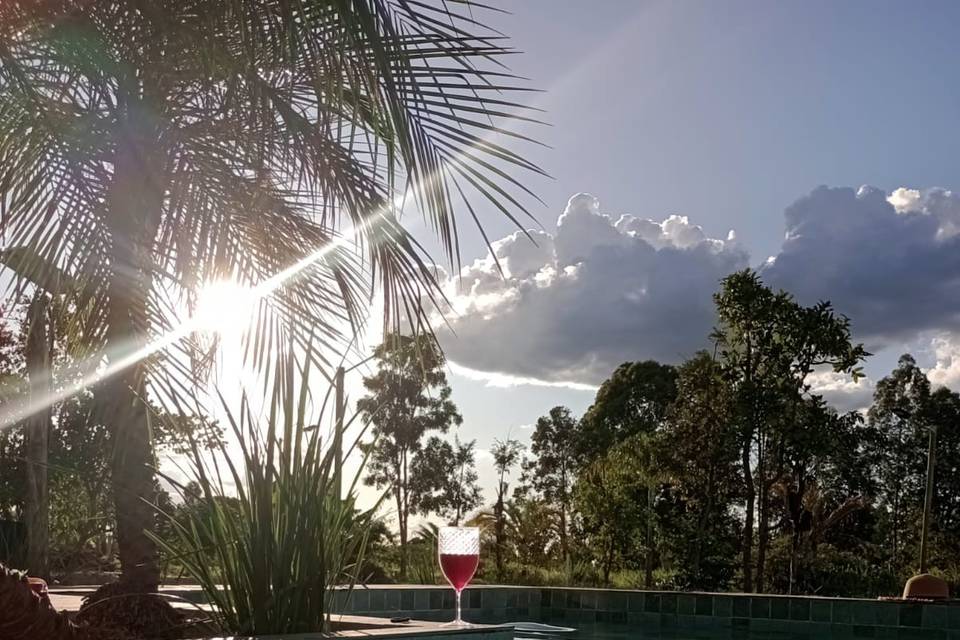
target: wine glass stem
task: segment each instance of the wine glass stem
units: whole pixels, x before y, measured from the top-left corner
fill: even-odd
[[[455,590],[456,598],[456,610],[455,623],[462,623],[461,612],[461,590]]]

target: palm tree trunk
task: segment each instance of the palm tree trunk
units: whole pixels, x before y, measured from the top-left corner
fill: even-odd
[[[26,343],[26,360],[31,404],[44,407],[29,418],[25,426],[24,441],[26,464],[26,487],[25,514],[27,533],[27,565],[31,575],[46,578],[49,573],[49,553],[48,446],[52,420],[52,410],[45,398],[52,392],[52,378],[51,335],[48,331],[48,318],[49,298],[45,292],[37,291],[28,309],[28,335]]]
[[[161,212],[163,188],[153,147],[155,139],[143,106],[137,103],[127,106],[127,118],[119,135],[114,174],[109,196],[107,222],[111,238],[111,269],[108,296],[106,343],[109,362],[113,365],[147,344],[148,300],[152,285],[152,247]],[[153,530],[155,493],[154,460],[146,407],[146,363],[142,357],[105,381],[103,389],[103,417],[111,435],[113,450],[111,462],[112,482],[117,522],[116,535],[123,580],[147,591],[155,590],[160,580],[156,547],[147,532]]]

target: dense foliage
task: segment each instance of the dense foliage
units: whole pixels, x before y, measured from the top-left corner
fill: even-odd
[[[850,322],[824,302],[805,308],[787,293],[770,290],[753,271],[743,271],[725,278],[715,298],[718,323],[712,335],[713,350],[700,352],[676,366],[647,361],[623,363],[599,388],[594,402],[579,420],[566,407],[554,407],[536,423],[519,482],[508,493],[506,479],[521,454],[520,443],[497,443],[492,452],[500,480],[492,507],[480,511],[473,521],[486,528],[480,580],[555,585],[576,584],[865,596],[896,594],[917,568],[929,428],[937,427],[936,487],[933,517],[931,568],[958,587],[960,576],[960,395],[946,388],[935,389],[910,355],[903,355],[893,373],[877,382],[871,406],[840,414],[812,390],[811,375],[818,374],[856,381],[867,352],[851,339]]]

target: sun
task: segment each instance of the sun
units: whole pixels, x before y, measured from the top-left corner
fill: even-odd
[[[198,330],[218,333],[224,336],[240,336],[248,327],[258,298],[252,289],[232,280],[219,280],[208,283],[198,291],[197,302],[192,318]]]

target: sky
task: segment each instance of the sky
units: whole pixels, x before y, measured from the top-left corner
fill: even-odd
[[[507,276],[497,272],[481,235],[465,223],[461,224],[461,270],[446,283],[453,305],[439,338],[450,360],[448,378],[464,421],[457,434],[463,440],[477,440],[480,479],[491,501],[494,483],[490,448],[495,438],[529,439],[533,424],[553,406],[566,405],[578,416],[591,404],[596,386],[621,362],[649,357],[676,364],[704,346],[713,319],[710,297],[726,273],[749,266],[759,268],[766,283],[792,291],[806,305],[826,298],[851,318],[855,336],[873,352],[859,385],[837,374],[816,374],[814,387],[840,409],[856,409],[869,401],[873,383],[891,370],[901,352],[913,352],[934,382],[960,389],[960,86],[958,75],[960,2],[817,1],[504,0],[508,13],[480,16],[511,37],[520,53],[510,59],[511,69],[544,92],[528,96],[548,124],[523,129],[547,146],[522,148],[526,157],[543,167],[552,177],[529,182],[546,204],[533,208],[532,243],[490,206],[477,206]],[[404,220],[416,237],[435,247],[414,210]],[[355,401],[366,368],[350,375],[348,391]],[[225,369],[238,366],[227,353]]]
[[[719,279],[734,268],[758,267],[767,283],[793,291],[804,304],[827,298],[852,319],[855,336],[873,352],[861,384],[827,373],[815,377],[816,388],[841,409],[855,408],[869,401],[873,383],[891,370],[901,352],[913,352],[935,382],[960,388],[960,252],[954,237],[960,223],[960,201],[950,189],[960,189],[960,88],[954,62],[960,52],[955,33],[960,4],[945,2],[738,2],[524,0],[506,5],[510,12],[492,20],[523,53],[511,60],[512,69],[545,92],[534,99],[549,125],[524,129],[550,147],[525,151],[553,177],[530,183],[547,205],[533,209],[539,223],[536,247],[493,211],[485,211],[485,226],[509,275],[501,279],[479,234],[466,228],[461,236],[463,271],[448,284],[455,298],[450,331],[441,330],[441,341],[451,361],[450,384],[465,421],[458,436],[477,440],[481,477],[491,497],[494,476],[488,450],[495,437],[528,438],[536,418],[561,403],[580,415],[593,400],[593,388],[621,361],[649,357],[677,363],[701,347],[713,321],[709,298]]]

